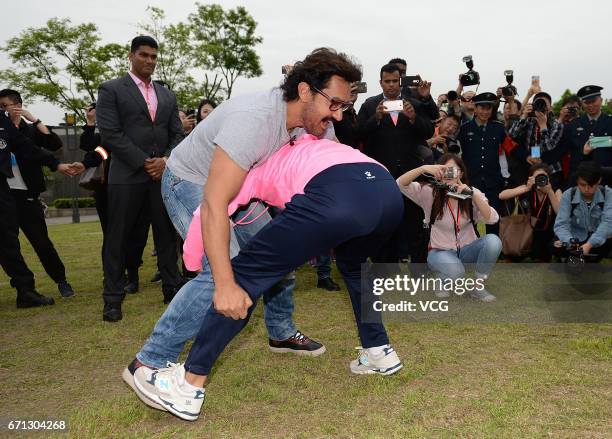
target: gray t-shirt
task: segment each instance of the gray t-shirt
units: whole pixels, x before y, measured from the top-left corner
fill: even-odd
[[[291,135],[298,138],[305,132],[303,128],[296,128],[289,134],[286,128],[286,117],[287,107],[281,88],[274,88],[267,91],[231,98],[220,105],[179,144],[173,149],[167,164],[168,168],[178,177],[196,184],[205,185],[216,145],[223,149],[236,164],[246,171],[263,162],[290,140]],[[334,139],[333,125],[331,122],[323,138]]]

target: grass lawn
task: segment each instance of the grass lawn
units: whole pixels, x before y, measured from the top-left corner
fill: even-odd
[[[316,275],[310,267],[302,267],[297,276],[295,320],[301,330],[326,344],[328,352],[316,359],[269,353],[261,306],[257,309],[251,322],[225,352],[212,375],[201,418],[192,424],[145,406],[121,380],[121,372],[141,346],[164,308],[160,286],[147,283],[154,270],[150,238],[141,275],[141,291],[124,302],[124,320],[114,325],[102,322],[100,243],[101,233],[98,223],[50,226],[50,234],[67,267],[68,277],[78,294],[75,298],[62,300],[27,242],[22,240],[25,258],[36,276],[38,290],[57,299],[54,307],[17,311],[14,293],[3,271],[0,275],[0,318],[3,325],[0,346],[0,419],[57,419],[69,421],[69,437],[232,438],[340,437],[345,438],[514,438],[535,437],[558,438],[612,438],[612,326],[608,324],[496,324],[400,323],[389,325],[390,337],[405,366],[399,374],[389,377],[358,377],[350,375],[347,363],[355,357],[358,343],[347,292],[329,293],[315,288]]]

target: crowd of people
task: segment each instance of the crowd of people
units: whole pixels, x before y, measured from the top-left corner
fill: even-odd
[[[293,320],[294,270],[309,260],[316,260],[319,287],[332,291],[341,289],[331,277],[331,253],[349,292],[362,349],[349,368],[354,374],[394,374],[403,367],[378,313],[373,322],[362,319],[369,292],[361,289],[361,264],[369,260],[374,263],[421,262],[444,280],[466,276],[465,264],[476,264],[475,276],[485,285],[504,249],[500,220],[519,208],[528,214],[534,234],[528,258],[540,262],[564,259],[573,251],[598,262],[612,251],[612,191],[608,186],[612,164],[612,116],[602,112],[601,86],[587,85],[565,100],[558,115],[552,111],[552,99],[535,76],[521,103],[512,81],[494,91],[477,93],[465,88],[478,83],[476,72],[460,75],[458,87],[433,99],[430,81],[408,73],[407,61],[397,57],[380,67],[380,94],[368,97],[357,112],[353,106],[363,88],[361,67],[344,54],[323,47],[288,68],[280,86],[232,98],[218,105],[204,98],[197,109],[180,108],[173,91],[153,78],[159,49],[156,41],[145,35],[133,39],[129,55],[131,70],[124,76],[101,84],[96,103],[89,106],[80,144],[86,155],[77,163],[59,163],[51,152],[62,147],[58,137],[23,107],[18,90],[0,90],[0,261],[17,293],[17,307],[53,305],[54,299],[36,292],[34,277],[21,256],[18,234],[21,228],[64,298],[74,295],[60,258],[48,236],[39,195],[45,190],[41,166],[87,182],[92,187],[103,234],[103,320],[110,323],[122,320],[125,295],[139,291],[138,271],[151,226],[165,309],[147,341],[123,373],[123,378],[145,404],[191,421],[199,417],[206,379],[224,348],[246,324],[257,301],[262,296],[271,352],[319,356],[326,347],[300,331]],[[487,303],[496,296],[486,288],[470,292],[472,297]],[[176,363],[188,340],[196,338],[185,364]],[[434,295],[443,299],[453,292],[439,289]],[[481,235],[476,224],[486,225]]]

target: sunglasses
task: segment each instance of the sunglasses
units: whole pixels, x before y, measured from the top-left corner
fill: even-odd
[[[333,98],[329,96],[325,93],[313,86],[309,86],[312,90],[326,98],[330,103],[329,110],[333,112],[340,110],[343,112],[353,107],[353,103],[344,101],[337,98]]]
[[[466,98],[462,96],[460,99],[461,102],[471,102],[472,100],[472,98]]]

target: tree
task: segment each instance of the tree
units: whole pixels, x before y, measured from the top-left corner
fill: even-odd
[[[257,24],[244,7],[239,7],[226,11],[218,4],[204,5],[196,3],[197,11],[189,15],[189,22],[196,42],[195,53],[198,66],[214,72],[220,72],[223,79],[228,98],[230,97],[236,80],[241,76],[248,78],[256,77],[262,74],[259,57],[253,48],[264,40],[254,34]]]
[[[96,99],[97,89],[100,83],[117,76],[119,71],[124,72],[127,68],[127,46],[116,44],[101,45],[97,27],[92,23],[73,25],[69,19],[51,18],[43,28],[28,28],[17,37],[9,39],[2,50],[8,53],[16,68],[0,71],[0,75],[10,86],[19,90],[27,98],[38,98],[58,106],[67,111],[74,112],[80,120],[85,120],[84,107]]]
[[[217,75],[211,80],[206,73],[203,82],[197,81],[194,77],[194,71],[197,67],[191,29],[187,24],[181,23],[167,25],[165,21],[165,12],[161,8],[148,6],[147,10],[149,13],[150,23],[140,24],[140,28],[145,32],[155,38],[159,45],[157,65],[154,76],[167,83],[175,94],[180,105],[184,107],[196,108],[202,97],[213,100],[217,100],[225,93],[221,86],[221,79]]]

